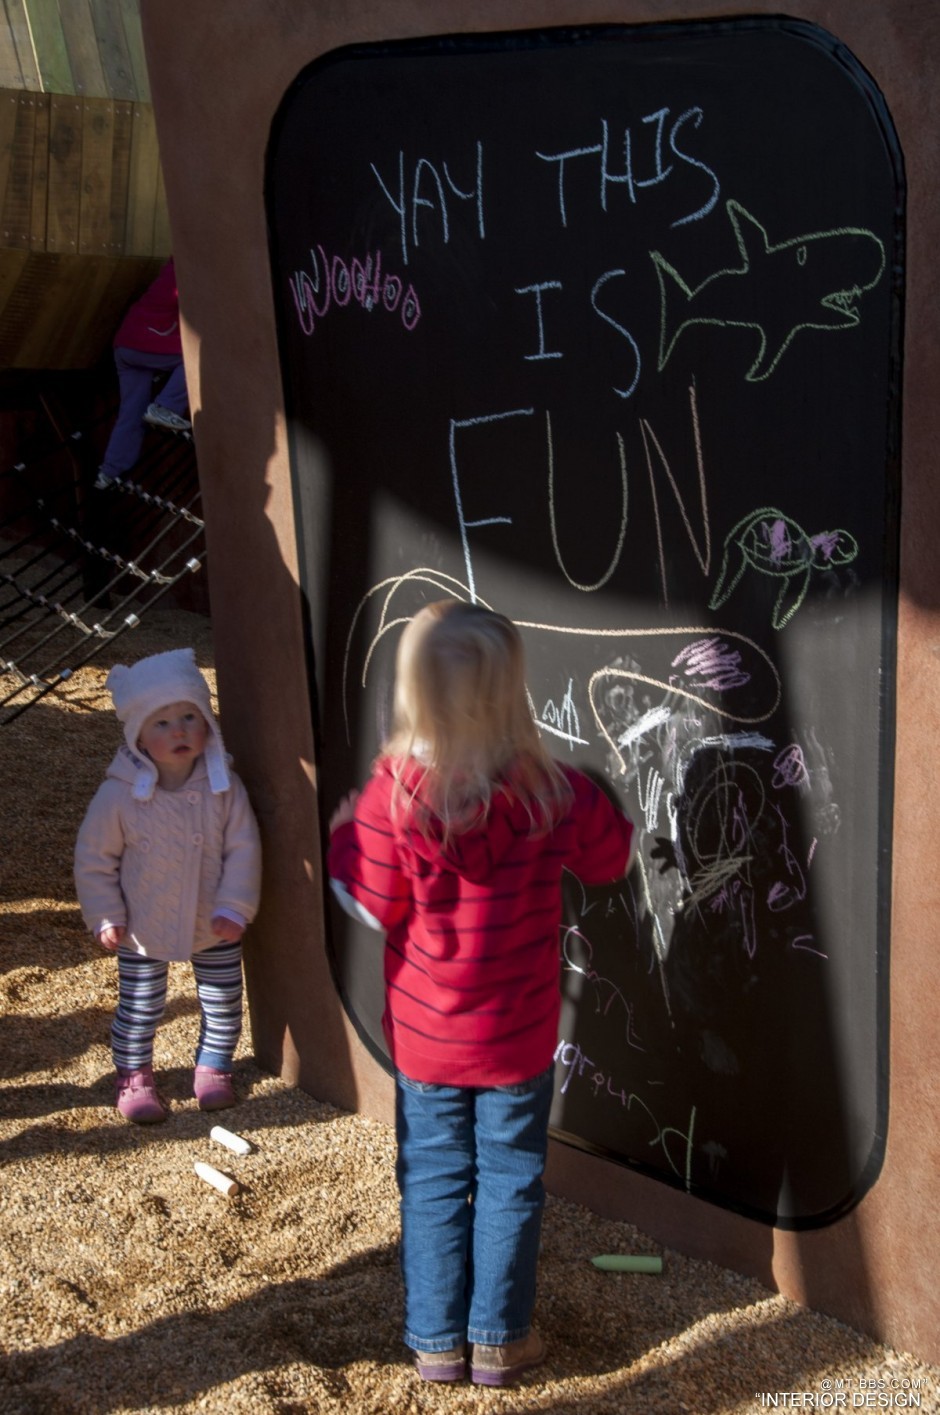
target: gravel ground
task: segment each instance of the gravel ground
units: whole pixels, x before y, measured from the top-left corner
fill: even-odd
[[[399,1338],[401,1304],[392,1133],[374,1120],[342,1113],[258,1070],[247,1029],[236,1062],[239,1106],[217,1118],[252,1142],[252,1154],[238,1158],[208,1138],[212,1122],[188,1095],[197,1012],[188,968],[175,967],[154,1061],[171,1120],[150,1130],[123,1124],[112,1107],[108,1031],[115,998],[115,965],[85,933],[72,893],[71,851],[80,817],[120,736],[102,681],[111,663],[190,643],[212,680],[210,624],[197,614],[157,610],[63,689],[0,730],[0,1346],[0,1413],[57,1415],[61,1412],[211,1412],[215,1415],[373,1412],[377,1415],[535,1411],[589,1415],[726,1415],[775,1408],[913,1408],[940,1412],[940,1369],[882,1346],[728,1271],[666,1251],[661,1277],[598,1273],[588,1259],[604,1251],[657,1251],[642,1232],[553,1199],[546,1211],[537,1321],[549,1344],[549,1362],[511,1392],[421,1383]],[[195,1176],[197,1159],[237,1177],[241,1191],[229,1200]]]

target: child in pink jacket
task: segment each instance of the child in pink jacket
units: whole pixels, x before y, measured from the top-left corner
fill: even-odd
[[[98,490],[111,488],[136,462],[140,454],[147,424],[173,433],[191,430],[183,355],[175,264],[171,257],[146,291],[129,307],[114,337],[114,359],[121,401],[95,485]],[[153,397],[154,378],[166,374],[166,381],[157,396]]]
[[[156,1091],[152,1067],[154,1037],[165,1007],[169,961],[191,960],[200,1007],[201,1025],[195,1060],[194,1093],[202,1109],[217,1109],[234,1104],[231,1070],[242,1021],[241,937],[257,911],[260,889],[260,843],[257,825],[243,783],[231,770],[211,707],[209,689],[190,648],[147,657],[130,667],[116,665],[106,679],[125,737],[86,813],[75,847],[75,881],[83,917],[101,945],[118,955],[119,1001],[111,1031],[117,1110],[135,1124],[163,1121],[167,1112]]]

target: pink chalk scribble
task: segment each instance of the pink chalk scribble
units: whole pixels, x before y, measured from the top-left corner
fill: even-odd
[[[822,532],[809,538],[814,552],[819,552],[825,561],[831,561],[840,554],[844,532],[838,530]],[[817,563],[820,557],[816,557]]]
[[[802,750],[798,743],[791,743],[778,753],[773,763],[774,773],[772,783],[775,789],[781,789],[786,786],[800,787],[809,784],[809,776]]]
[[[777,564],[788,560],[791,554],[792,543],[787,527],[786,521],[782,518],[778,518],[772,522],[763,522],[763,528],[764,534],[768,542],[770,559],[772,563]]]
[[[707,688],[720,692],[742,686],[750,681],[750,675],[741,667],[741,653],[719,638],[713,637],[694,641],[684,647],[672,662],[672,668],[681,668],[689,686],[699,689]]]

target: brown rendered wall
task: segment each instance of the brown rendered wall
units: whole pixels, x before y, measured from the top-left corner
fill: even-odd
[[[142,0],[143,22],[186,329],[186,354],[207,524],[216,654],[225,731],[259,810],[266,850],[265,899],[246,959],[253,1033],[259,1062],[323,1098],[388,1119],[391,1083],[358,1044],[338,1005],[324,957],[316,793],[291,492],[263,204],[264,157],[272,117],[288,85],[311,59],[342,44],[462,31],[779,13],[776,0],[716,5],[710,0],[500,0],[499,6],[477,0],[316,0]],[[904,154],[908,185],[903,430],[902,524],[891,984],[890,1123],[885,1167],[873,1189],[852,1214],[828,1228],[798,1235],[769,1229],[564,1146],[552,1146],[549,1186],[606,1214],[624,1217],[669,1246],[755,1276],[799,1301],[933,1362],[940,1361],[940,1291],[935,1272],[940,1245],[940,1024],[935,957],[940,873],[932,856],[940,831],[940,795],[934,787],[932,758],[940,724],[940,591],[935,572],[940,494],[934,451],[940,444],[940,340],[937,336],[940,233],[940,129],[936,77],[940,70],[940,10],[933,0],[795,0],[786,10],[837,35],[874,77],[888,103]]]

